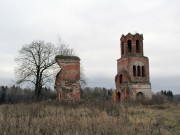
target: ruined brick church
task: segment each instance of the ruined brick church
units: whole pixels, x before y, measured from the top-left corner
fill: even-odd
[[[121,59],[120,57],[117,61],[117,75],[115,76],[115,80],[116,88],[115,95],[116,99],[123,100],[131,98],[131,99],[142,98],[147,98],[152,99],[151,86],[149,72],[149,61],[148,57],[144,56],[143,47],[143,35],[138,33],[134,34],[128,33],[126,36],[124,35],[121,36],[120,41]],[[56,76],[55,87],[57,94],[57,99],[60,100],[80,100],[80,58],[76,56],[66,56],[58,55],[55,59],[61,69]]]
[[[151,87],[149,72],[149,61],[148,57],[144,56],[143,47],[143,35],[138,33],[134,34],[129,33],[126,35],[122,35],[120,39],[120,46],[121,56],[122,57],[117,60],[117,74],[115,77],[116,91],[118,99],[123,100],[130,98],[134,99],[139,98],[145,97],[150,99],[152,98]]]
[[[76,56],[69,56],[57,55],[55,59],[58,64],[60,68],[60,70],[56,76],[55,87],[55,88],[57,95],[57,99],[60,100],[80,100],[80,58]]]

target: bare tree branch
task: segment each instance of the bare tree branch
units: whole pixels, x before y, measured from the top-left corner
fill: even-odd
[[[50,43],[46,43],[43,41],[34,41],[30,44],[27,44],[23,46],[21,50],[19,51],[19,55],[15,60],[18,64],[18,68],[17,68],[15,73],[16,73],[18,79],[17,82],[18,83],[30,82],[35,85],[35,94],[38,98],[39,96],[42,88],[48,81],[49,83],[52,79],[52,73],[49,72],[53,69],[54,69],[56,63],[55,60],[55,56],[58,55],[73,55],[74,53],[73,49],[69,49],[66,45],[61,43],[60,41],[58,44],[60,46],[56,47]]]

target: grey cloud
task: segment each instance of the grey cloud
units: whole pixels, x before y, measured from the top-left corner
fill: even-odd
[[[153,92],[158,92],[162,90],[169,90],[173,91],[174,94],[179,94],[180,89],[180,85],[179,80],[180,80],[180,76],[169,76],[165,77],[155,77],[151,79],[152,88]]]

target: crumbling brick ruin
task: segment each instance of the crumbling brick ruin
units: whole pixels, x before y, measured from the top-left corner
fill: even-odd
[[[60,100],[80,100],[80,58],[76,56],[67,56],[59,55],[55,57],[56,61],[60,67],[61,69],[56,76],[55,87],[57,94],[57,99]]]
[[[121,56],[122,57],[117,60],[117,75],[115,76],[116,92],[117,98],[120,100],[124,100],[130,98],[136,99],[137,97],[143,98],[141,97],[151,98],[152,96],[151,90],[151,86],[149,74],[149,61],[148,57],[144,56],[143,49],[143,35],[141,34],[135,33],[137,34],[133,35],[129,32],[126,36],[124,35],[121,36],[120,41]]]

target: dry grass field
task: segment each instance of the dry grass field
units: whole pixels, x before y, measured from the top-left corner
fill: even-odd
[[[101,100],[95,100],[93,101],[84,101],[77,103],[50,101],[52,102],[40,102],[25,104],[8,104],[0,105],[0,134],[3,135],[180,135],[180,104],[175,104],[151,105],[145,105],[134,103],[112,103],[111,101]]]

